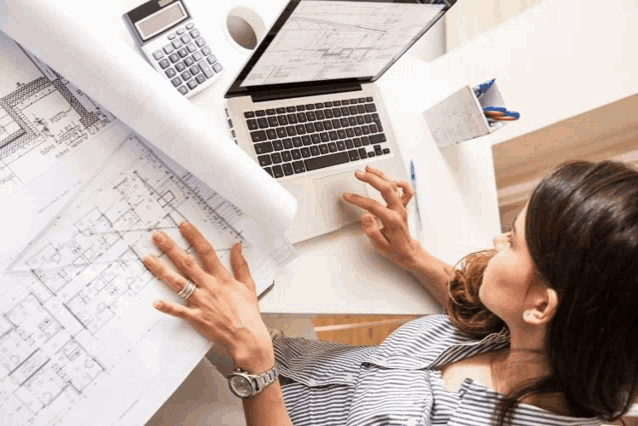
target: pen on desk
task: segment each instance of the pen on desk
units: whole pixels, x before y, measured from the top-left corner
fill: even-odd
[[[414,167],[413,160],[410,160],[410,165],[411,181],[414,192],[416,207],[418,221],[419,227],[419,231],[423,230],[422,229],[422,221],[419,209],[419,205],[417,192],[416,181],[415,169]]]

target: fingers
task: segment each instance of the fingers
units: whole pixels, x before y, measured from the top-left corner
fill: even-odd
[[[177,293],[181,291],[186,283],[186,279],[173,270],[163,261],[151,255],[144,257],[143,261],[147,268],[159,279],[168,285],[171,289]]]
[[[368,214],[363,214],[360,218],[362,225],[362,229],[371,241],[374,247],[383,254],[389,253],[392,249],[390,244],[385,236],[382,232],[377,223],[376,219],[372,215]]]
[[[183,222],[180,226],[180,232],[193,247],[201,261],[204,271],[214,275],[222,271],[224,268],[211,244],[206,239],[195,226],[187,222]]]
[[[362,208],[368,211],[381,220],[385,226],[391,227],[396,225],[402,221],[399,213],[384,206],[375,200],[355,194],[348,194],[343,196],[345,200]]]
[[[160,231],[153,234],[153,241],[163,253],[164,252],[179,271],[195,283],[200,284],[206,282],[206,274],[199,266],[193,257],[184,252],[169,236]]]
[[[194,315],[191,311],[191,309],[183,305],[171,302],[159,300],[154,303],[154,307],[160,311],[167,314],[180,318],[184,319],[190,322],[194,319]]]
[[[397,192],[398,187],[397,182],[389,181],[381,171],[374,173],[367,169],[365,173],[355,172],[355,176],[362,181],[368,183],[380,192],[383,198],[387,203],[389,209],[395,209],[400,206],[402,206],[402,201]],[[368,165],[366,169],[370,168]]]
[[[243,255],[242,250],[242,246],[239,242],[232,247],[230,256],[231,258],[231,265],[234,277],[238,281],[244,284],[251,290],[255,291],[255,285],[250,273],[249,267],[247,262]]]
[[[404,207],[406,207],[409,202],[412,198],[414,194],[414,190],[410,184],[407,183],[409,182],[404,181],[400,181],[396,184],[403,190],[403,194],[401,197],[401,201]]]

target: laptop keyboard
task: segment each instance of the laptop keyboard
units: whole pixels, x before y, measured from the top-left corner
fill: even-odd
[[[302,104],[294,106],[243,112],[252,139],[259,163],[270,175],[276,178],[300,174],[332,166],[390,154],[390,149],[385,146],[386,139],[373,97],[360,97],[320,103]]]

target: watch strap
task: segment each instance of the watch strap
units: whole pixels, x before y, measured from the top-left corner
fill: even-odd
[[[275,364],[272,368],[264,373],[258,375],[254,375],[250,374],[249,376],[252,380],[255,386],[256,391],[255,394],[261,392],[264,388],[273,383],[277,379],[279,374]]]

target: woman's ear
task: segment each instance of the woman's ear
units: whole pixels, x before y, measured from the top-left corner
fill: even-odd
[[[553,317],[556,311],[558,304],[558,297],[556,291],[546,286],[544,289],[534,296],[533,306],[525,310],[523,316],[524,321],[529,324],[538,326],[549,323],[549,322]]]

